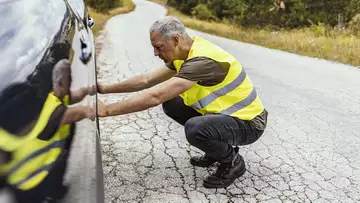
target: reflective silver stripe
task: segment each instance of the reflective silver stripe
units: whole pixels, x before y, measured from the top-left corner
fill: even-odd
[[[27,181],[43,171],[49,171],[52,167],[52,166],[54,163],[55,162],[48,164],[37,170],[28,175],[27,177],[20,181],[12,185],[16,185],[14,186],[18,187]]]
[[[221,112],[220,113],[220,114],[231,115],[231,114],[244,108],[250,104],[257,98],[257,94],[255,88],[256,87],[254,87],[251,93],[243,100],[226,109]]]
[[[54,142],[47,146],[29,155],[21,161],[18,163],[9,171],[8,176],[10,176],[23,165],[28,161],[40,155],[49,151],[54,148],[63,148],[65,145],[66,139],[62,139],[64,140],[61,140]]]
[[[243,68],[241,72],[236,79],[227,85],[211,93],[207,96],[203,98],[196,103],[192,105],[191,106],[197,109],[202,109],[214,101],[219,97],[223,96],[227,94],[242,84],[246,77],[246,73],[244,69]]]

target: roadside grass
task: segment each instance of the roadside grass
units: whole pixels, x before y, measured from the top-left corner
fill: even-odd
[[[177,16],[183,23],[187,27],[208,33],[244,42],[260,45],[265,47],[277,49],[307,56],[335,61],[360,67],[360,59],[359,55],[360,51],[360,38],[353,35],[349,32],[345,30],[338,30],[320,25],[315,25],[311,27],[298,29],[286,30],[284,29],[275,31],[270,29],[245,28],[240,26],[224,22],[204,21],[183,14],[177,10],[165,4],[163,0],[150,0],[165,6],[168,10],[167,15]]]
[[[107,12],[99,12],[94,9],[88,6],[89,14],[95,21],[95,25],[92,29],[93,32],[95,37],[97,37],[100,33],[100,32],[104,27],[107,21],[112,17],[116,15],[127,13],[128,13],[134,10],[136,6],[132,1],[133,0],[124,0],[122,6],[112,9]]]

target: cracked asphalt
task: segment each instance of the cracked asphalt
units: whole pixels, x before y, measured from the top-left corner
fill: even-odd
[[[191,166],[189,162],[190,156],[200,154],[199,150],[188,145],[182,127],[164,115],[160,106],[141,112],[120,116],[104,118],[100,119],[101,138],[105,183],[106,203],[125,202],[360,202],[360,122],[360,69],[342,64],[297,55],[209,35],[189,29],[190,35],[197,35],[210,40],[224,48],[238,58],[254,83],[260,96],[269,112],[268,126],[262,138],[254,144],[240,147],[240,153],[245,159],[247,172],[232,185],[226,189],[209,190],[202,186],[202,179],[216,168],[199,168]],[[166,10],[161,6],[145,0],[134,0],[137,6],[134,12],[114,17],[108,21],[103,35],[98,38],[103,47],[98,57],[99,73],[99,82],[106,84],[113,84],[162,64],[160,60],[153,56],[153,52],[149,38],[148,30],[153,22],[166,14]],[[107,103],[119,101],[137,93],[123,94],[100,95],[100,99]]]

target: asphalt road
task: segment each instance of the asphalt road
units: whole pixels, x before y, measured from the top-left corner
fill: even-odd
[[[242,64],[256,87],[257,91],[269,113],[268,126],[263,136],[258,142],[240,148],[240,153],[246,160],[247,172],[227,189],[209,190],[202,186],[202,179],[216,168],[195,168],[189,164],[190,155],[200,154],[198,150],[188,145],[182,127],[166,117],[159,106],[146,111],[127,115],[101,119],[100,123],[104,163],[106,202],[284,202],[360,202],[360,90],[360,69],[342,64],[292,54],[209,35],[189,29],[191,36],[197,35],[210,40],[234,55]],[[112,84],[162,64],[160,60],[153,56],[153,50],[150,43],[148,30],[153,22],[167,13],[163,7],[145,0],[133,0],[137,5],[135,12],[114,17],[108,21],[104,35],[100,38],[104,46],[99,57],[100,75],[99,81],[105,84]],[[106,103],[118,101],[134,94],[114,94],[99,96]]]

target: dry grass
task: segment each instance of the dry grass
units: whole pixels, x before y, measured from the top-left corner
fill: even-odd
[[[95,37],[99,35],[99,33],[103,28],[105,25],[107,21],[107,20],[116,15],[127,13],[128,13],[134,10],[136,6],[132,1],[133,0],[124,0],[123,6],[116,8],[115,8],[111,10],[106,13],[101,13],[96,11],[92,8],[88,7],[90,16],[94,18],[95,22],[95,25],[92,29],[95,36]]]
[[[168,11],[168,15],[177,16],[187,27],[232,39],[281,50],[308,56],[326,59],[356,66],[360,66],[360,57],[358,56],[360,52],[360,38],[354,36],[348,33],[334,30],[326,30],[326,28],[320,26],[316,26],[311,28],[275,31],[244,28],[238,26],[225,23],[201,21],[195,18],[184,15],[175,9],[167,6]],[[164,5],[163,1],[159,0],[151,0],[154,2]]]

